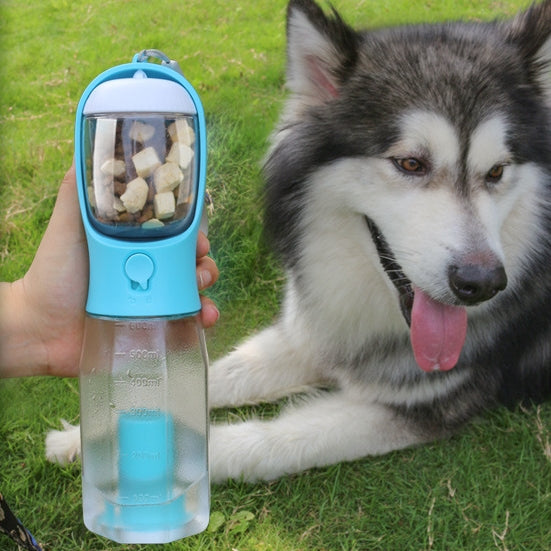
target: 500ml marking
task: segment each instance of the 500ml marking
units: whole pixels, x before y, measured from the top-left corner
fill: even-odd
[[[156,361],[163,358],[158,350],[142,349],[132,349],[127,352],[123,351],[115,352],[114,355],[122,358],[127,356],[131,359],[135,360]]]
[[[129,357],[132,359],[142,360],[146,360],[151,361],[160,359],[160,354],[158,350],[138,349],[131,349],[129,352]]]

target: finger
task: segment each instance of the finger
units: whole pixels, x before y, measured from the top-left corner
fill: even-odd
[[[216,323],[220,316],[219,312],[213,301],[206,297],[201,296],[201,323],[205,329],[212,327]]]
[[[215,283],[219,276],[219,271],[216,264],[212,258],[205,256],[197,260],[196,271],[197,283],[199,290],[203,290],[209,287]]]
[[[198,235],[197,248],[196,255],[198,259],[207,255],[210,249],[210,244],[208,239],[204,233],[201,230]]]

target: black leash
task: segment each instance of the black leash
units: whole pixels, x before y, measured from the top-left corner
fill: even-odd
[[[37,543],[32,535],[21,523],[15,516],[10,509],[1,493],[0,494],[0,533],[3,533],[10,537],[16,542],[20,549],[31,551],[44,551],[43,547]]]

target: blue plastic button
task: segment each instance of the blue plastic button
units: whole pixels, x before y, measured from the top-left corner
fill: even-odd
[[[139,287],[143,290],[147,290],[149,281],[153,274],[155,266],[153,260],[147,255],[143,253],[135,253],[128,258],[125,264],[125,273],[132,283],[132,287],[136,289]]]

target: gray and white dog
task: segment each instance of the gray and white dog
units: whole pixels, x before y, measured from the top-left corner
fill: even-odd
[[[287,281],[281,314],[272,326],[258,333],[210,368],[210,404],[216,408],[271,401],[299,392],[312,394],[288,406],[275,418],[211,426],[211,478],[271,479],[310,468],[387,452],[448,436],[486,408],[528,400],[541,400],[551,395],[551,118],[551,0],[532,7],[510,21],[411,26],[356,32],[335,11],[328,15],[311,0],[291,0],[288,9],[287,83],[290,93],[266,160],[266,225],[286,270]],[[71,453],[70,430],[50,438],[49,456],[61,458]],[[73,431],[73,450],[79,436]]]

